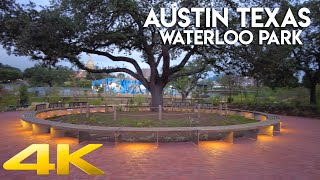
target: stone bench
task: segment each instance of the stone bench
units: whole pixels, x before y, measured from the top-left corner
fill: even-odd
[[[191,106],[191,103],[189,102],[172,102],[172,107],[187,107]]]
[[[88,104],[88,102],[70,102],[69,105],[70,108],[79,107],[86,107]]]
[[[47,109],[47,104],[43,103],[44,104],[39,104],[35,105],[35,111],[39,111]]]
[[[273,136],[274,132],[280,132],[281,124],[280,120],[277,116],[259,112],[251,111],[247,111],[236,109],[232,109],[228,110],[230,114],[236,114],[244,116],[247,118],[256,119],[260,122],[246,124],[223,126],[190,127],[140,127],[142,128],[134,127],[105,127],[99,126],[79,125],[57,122],[46,120],[45,119],[50,117],[67,115],[68,114],[85,113],[85,111],[81,111],[82,108],[63,108],[61,109],[50,109],[37,112],[31,112],[24,114],[21,118],[21,124],[24,129],[32,130],[33,134],[50,133],[52,138],[63,137],[67,131],[70,131],[78,134],[78,139],[79,143],[86,141],[90,141],[90,134],[110,135],[113,136],[116,144],[121,142],[122,136],[123,134],[150,133],[154,134],[157,146],[159,142],[159,134],[170,133],[190,133],[192,136],[192,140],[195,144],[199,144],[199,135],[207,133],[218,133],[223,135],[222,140],[233,144],[234,134],[236,132],[243,132],[246,137],[252,138],[256,139],[258,134]],[[89,108],[90,112],[113,112],[113,106],[97,106]],[[202,112],[207,113],[212,113],[213,111],[205,108]],[[171,111],[172,107],[164,107],[164,110]],[[147,107],[141,107],[140,111],[147,111]],[[185,111],[192,110],[192,108],[186,108]]]
[[[60,102],[56,102],[58,103],[49,103],[49,107],[47,107],[51,109],[60,108],[64,108],[65,106],[65,104]]]
[[[194,107],[194,108],[198,108],[199,105],[201,109],[209,109],[214,108],[214,105],[210,103],[203,103],[199,104],[195,104]]]

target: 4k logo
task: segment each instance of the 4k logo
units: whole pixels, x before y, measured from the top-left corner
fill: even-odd
[[[33,144],[28,147],[17,154],[3,164],[3,168],[7,170],[36,170],[38,175],[48,175],[50,170],[54,170],[57,169],[57,175],[68,175],[70,170],[69,171],[69,167],[70,163],[74,165],[83,171],[90,175],[102,175],[105,173],[94,166],[81,158],[83,156],[93,151],[102,146],[102,144],[90,144],[70,154],[69,149],[69,144],[57,144],[57,164],[50,163],[49,150],[49,144]],[[37,162],[38,163],[34,164],[20,163],[35,152],[37,153]]]

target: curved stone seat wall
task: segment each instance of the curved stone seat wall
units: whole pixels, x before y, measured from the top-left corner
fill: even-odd
[[[191,108],[193,107],[186,108],[164,107],[164,111],[189,112],[197,112],[200,110],[201,113],[214,113],[234,115],[240,115],[250,119],[255,119],[260,121],[255,123],[224,126],[193,127],[158,127],[144,128],[122,127],[107,127],[95,126],[79,125],[63,123],[46,120],[45,119],[53,117],[73,114],[103,112],[113,112],[114,107],[110,106],[91,106],[93,107],[48,109],[36,112],[25,113],[21,118],[21,124],[24,129],[32,130],[33,134],[50,133],[52,138],[64,136],[66,131],[72,131],[78,133],[79,142],[90,140],[90,133],[110,133],[114,134],[115,141],[116,143],[121,141],[121,134],[144,132],[149,133],[151,132],[155,134],[157,144],[158,142],[158,133],[183,132],[189,132],[193,134],[194,138],[193,142],[198,143],[199,141],[199,135],[205,133],[224,133],[222,140],[232,143],[234,136],[234,132],[243,131],[247,137],[256,138],[258,134],[262,134],[272,136],[274,132],[280,132],[281,124],[279,117],[274,115],[259,112],[234,109],[230,109],[221,111],[217,108],[203,109]],[[136,106],[138,107],[121,107],[123,111],[133,108],[138,109],[140,111],[150,111],[150,107]]]

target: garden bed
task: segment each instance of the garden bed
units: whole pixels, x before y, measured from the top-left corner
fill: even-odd
[[[208,113],[201,113],[199,119],[197,113],[177,112],[164,112],[163,115],[162,120],[158,120],[158,113],[150,112],[118,112],[116,121],[113,118],[113,113],[109,112],[107,113],[91,113],[89,117],[86,117],[86,114],[75,114],[56,117],[50,118],[49,120],[73,124],[78,124],[91,125],[113,127],[187,127],[210,126],[218,126],[231,125],[251,123],[258,122],[257,120],[247,119],[241,116],[237,115],[223,115]]]

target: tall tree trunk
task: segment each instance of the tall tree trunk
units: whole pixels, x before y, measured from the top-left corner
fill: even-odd
[[[188,99],[187,98],[192,90],[192,88],[190,88],[190,89],[186,91],[181,93],[182,98],[182,102],[184,102]]]
[[[54,86],[53,85],[53,82],[50,80],[48,80],[47,83],[49,86],[50,87]]]
[[[311,105],[315,105],[317,104],[316,89],[317,83],[315,83],[311,81],[310,84],[311,82],[309,90],[310,92],[310,103]]]
[[[163,105],[163,89],[164,87],[160,85],[156,84],[155,85],[151,85],[150,89],[151,97],[151,107],[158,107],[159,105]],[[154,108],[150,109],[153,111],[158,111],[158,109]]]
[[[181,93],[181,98],[182,102],[185,102],[187,98],[187,94],[184,92]]]

